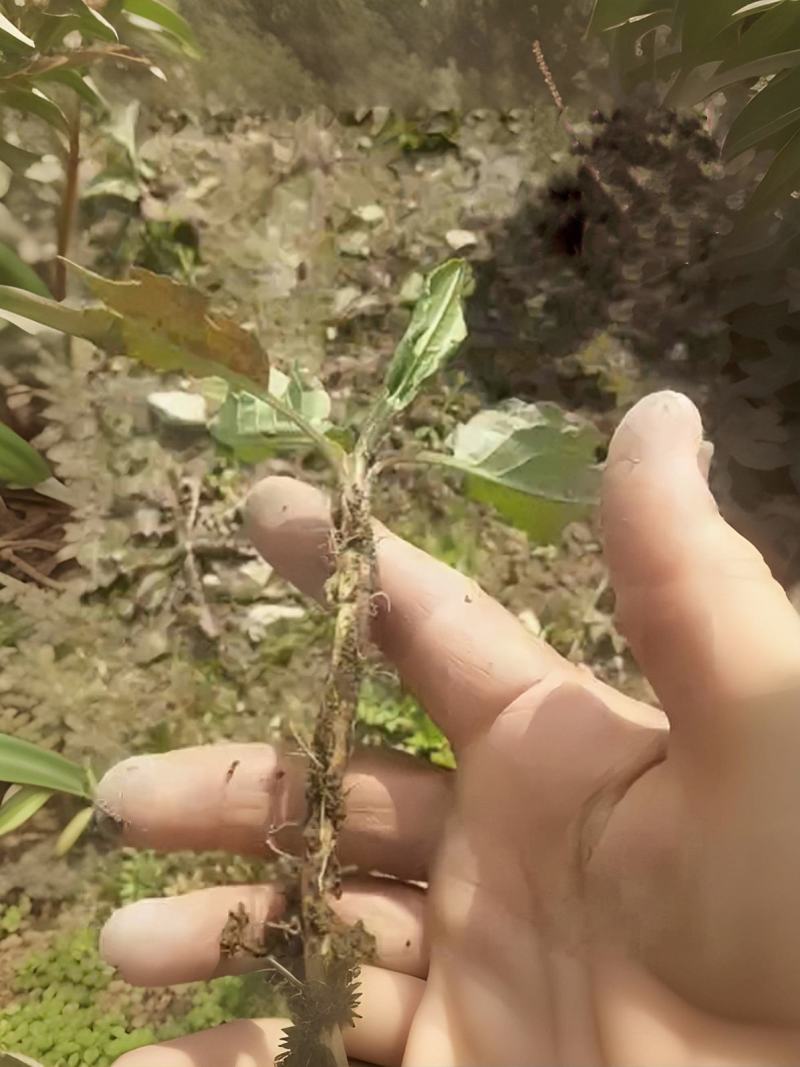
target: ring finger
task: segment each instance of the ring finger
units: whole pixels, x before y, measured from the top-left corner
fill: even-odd
[[[108,921],[101,935],[101,953],[129,984],[140,986],[167,986],[256,970],[265,967],[264,957],[274,951],[281,937],[279,924],[284,914],[284,898],[273,886],[223,886],[194,892],[183,896],[142,900],[118,910]],[[425,891],[387,878],[348,879],[341,899],[331,903],[341,919],[350,925],[360,921],[375,940],[375,963],[396,972],[425,978],[428,967],[428,943],[424,919]],[[234,952],[223,947],[224,933],[232,914],[244,917],[237,940],[242,947]]]

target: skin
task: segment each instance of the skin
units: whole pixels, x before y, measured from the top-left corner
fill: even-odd
[[[679,393],[655,393],[624,418],[613,440],[604,477],[602,529],[620,624],[664,711],[630,700],[559,657],[468,580],[379,529],[381,601],[373,636],[456,748],[458,771],[453,775],[386,752],[358,753],[350,771],[344,861],[361,870],[338,905],[346,919],[362,918],[378,939],[378,965],[363,968],[361,1022],[345,1035],[350,1056],[386,1067],[600,1067],[739,1067],[800,1064],[800,855],[796,835],[800,778],[800,619],[755,549],[722,520],[706,483],[709,454],[697,410]],[[101,803],[125,822],[125,844],[161,848],[221,848],[258,855],[269,828],[302,818],[302,762],[265,745],[225,745],[128,760],[110,771],[100,787]],[[224,887],[179,898],[136,903],[115,914],[103,932],[102,951],[130,983],[152,986],[203,978],[252,965],[247,960],[221,962],[217,940],[228,913],[242,901],[261,919],[277,919],[283,903],[271,887]],[[254,490],[249,507],[250,534],[263,555],[305,592],[318,595],[326,574],[327,506],[314,490],[286,479],[270,479]],[[267,1067],[274,1062],[282,1021],[245,1021],[121,1057],[115,1067]],[[292,829],[274,835],[285,847],[298,844]]]

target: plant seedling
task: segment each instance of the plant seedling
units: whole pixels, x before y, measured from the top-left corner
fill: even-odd
[[[358,428],[329,426],[330,405],[320,385],[305,383],[297,372],[288,377],[272,367],[256,338],[231,321],[212,314],[203,295],[168,278],[139,270],[127,281],[115,282],[76,267],[101,305],[76,309],[18,289],[0,286],[0,308],[74,335],[163,371],[173,371],[226,382],[224,416],[228,444],[268,434],[281,443],[310,443],[327,460],[334,477],[331,545],[332,575],[325,587],[326,606],[336,615],[329,667],[309,748],[303,858],[299,861],[297,886],[304,955],[304,981],[291,976],[292,1025],[284,1036],[283,1067],[347,1066],[341,1029],[352,1024],[358,999],[357,976],[364,937],[340,927],[328,902],[342,891],[336,843],[346,816],[342,784],[350,753],[378,584],[371,506],[374,481],[392,460],[380,452],[394,421],[412,404],[428,380],[446,367],[467,336],[464,306],[473,281],[467,262],[454,258],[428,274],[407,329],[389,364],[384,384]],[[565,417],[557,408],[512,402],[497,410],[482,412],[453,435],[450,454],[420,452],[413,458],[427,464],[437,463],[467,474],[467,492],[496,506],[508,518],[530,528],[530,515],[538,511],[549,536],[584,512],[595,496],[597,432]],[[56,778],[7,766],[5,778],[37,791],[17,802],[20,822],[45,802]],[[68,793],[84,787],[49,753]],[[30,756],[19,749],[22,769]]]

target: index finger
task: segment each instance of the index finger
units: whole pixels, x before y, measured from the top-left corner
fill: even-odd
[[[470,579],[376,524],[377,559],[382,597],[376,601],[372,633],[377,644],[398,669],[404,681],[456,746],[464,743],[522,693],[548,676],[572,669],[553,649],[534,639],[514,617]],[[253,543],[281,575],[308,595],[319,599],[332,565],[330,546],[331,520],[328,500],[314,488],[289,478],[271,477],[257,485],[248,502],[248,529]]]

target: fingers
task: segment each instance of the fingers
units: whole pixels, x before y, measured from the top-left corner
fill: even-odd
[[[514,617],[478,588],[476,583],[388,532],[384,527],[376,526],[379,579],[384,598],[377,600],[373,634],[377,643],[399,670],[405,682],[456,746],[461,745],[522,692],[565,663],[551,648],[534,640]],[[269,478],[254,489],[248,504],[248,528],[254,544],[277,570],[305,593],[318,598],[330,569],[330,512],[325,498],[311,487],[287,478]]]
[[[681,394],[665,392],[646,397],[625,417],[611,444],[604,482],[603,516],[606,550],[617,598],[619,620],[637,658],[660,697],[674,725],[715,726],[723,717],[730,721],[769,695],[800,688],[800,619],[754,547],[732,529],[721,517],[705,480],[710,448],[703,443],[701,419],[694,405]]]
[[[344,1029],[345,1045],[349,1056],[382,1067],[399,1067],[412,1021],[419,1004],[425,984],[422,980],[373,967],[364,967],[361,972],[361,1002],[355,1027]],[[273,1067],[287,1020],[235,1021],[212,1030],[128,1053],[116,1061],[113,1067]]]
[[[275,951],[283,938],[277,926],[284,913],[284,901],[280,893],[270,886],[226,886],[193,892],[183,896],[142,900],[116,911],[101,932],[100,947],[103,958],[131,985],[153,987],[205,980],[227,974],[240,974],[265,967],[264,957]],[[425,893],[419,889],[383,878],[347,881],[342,897],[332,905],[342,920],[352,925],[360,920],[375,939],[376,964],[393,971],[422,978],[428,973],[428,946],[424,924]],[[222,935],[231,915],[242,908],[248,921],[239,938],[261,955],[257,956],[241,950],[232,956],[221,948]]]
[[[99,809],[121,826],[122,844],[161,850],[224,850],[242,854],[265,855],[268,840],[283,849],[300,849],[304,812],[305,760],[263,744],[230,744],[176,750],[167,754],[133,757],[115,766],[102,779],[95,798]],[[341,839],[341,862],[369,871],[378,871],[409,881],[424,880],[448,810],[451,787],[450,773],[390,750],[366,749],[356,752],[345,776],[347,818]]]

